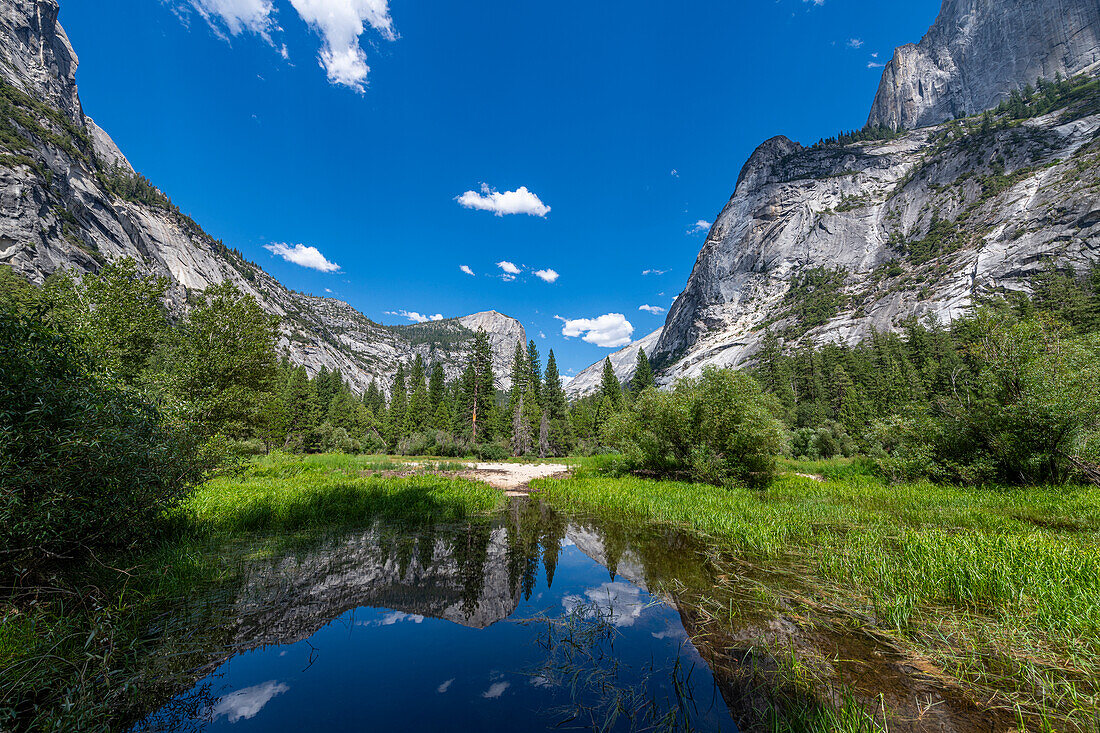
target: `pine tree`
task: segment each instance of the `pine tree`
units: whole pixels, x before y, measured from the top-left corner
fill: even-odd
[[[374,426],[374,417],[361,401],[355,398],[349,389],[337,395],[331,403],[327,417],[328,422],[335,428],[343,428],[353,440],[357,442],[362,440]]]
[[[609,357],[604,361],[600,395],[607,398],[613,408],[617,409],[622,405],[623,401],[622,387],[616,375]]]
[[[541,414],[539,429],[539,438],[538,445],[540,458],[545,459],[550,455],[551,449],[549,441],[549,427],[548,412],[544,409]]]
[[[408,395],[403,364],[399,364],[392,386],[387,425],[388,430],[387,437],[391,451],[395,450],[397,445],[406,435],[405,431],[408,400]]]
[[[521,409],[527,440],[527,453],[534,451],[539,433],[539,425],[542,413],[534,386],[534,381],[530,380],[527,384]]]
[[[533,393],[536,400],[541,404],[541,395],[542,373],[540,358],[535,341],[530,339],[527,347],[528,363],[528,381],[532,388]]]
[[[444,402],[446,395],[446,391],[445,376],[443,366],[440,361],[433,362],[430,374],[428,392],[430,409],[433,416],[438,412],[440,405]],[[433,418],[433,423],[432,427],[442,430],[448,430],[450,426],[449,423],[443,424],[438,424]]]
[[[448,431],[452,430],[453,415],[451,409],[451,402],[448,398],[441,399],[433,414],[432,426],[437,430]]]
[[[377,380],[372,378],[371,382],[367,390],[364,394],[363,400],[364,404],[371,413],[376,421],[380,421],[386,406],[384,398],[381,391],[378,386]]]
[[[410,434],[423,431],[427,426],[430,417],[431,417],[428,389],[425,381],[425,371],[422,357],[417,353],[409,378],[409,388],[410,394],[406,417],[406,432]]]
[[[512,454],[517,457],[525,455],[530,449],[531,436],[526,418],[525,403],[525,395],[521,395],[514,407],[512,413],[511,438]]]
[[[472,357],[455,387],[453,398],[454,406],[452,410],[454,435],[473,441],[472,429],[477,377]]]
[[[286,403],[288,436],[286,441],[289,445],[292,435],[296,437],[299,443],[304,444],[306,435],[315,425],[316,420],[314,387],[304,367],[299,366],[292,371],[286,393]]]
[[[631,383],[631,387],[634,394],[638,395],[647,388],[656,386],[655,377],[649,361],[644,349],[639,348],[638,353],[635,373]]]
[[[510,422],[508,429],[509,437],[514,437],[514,416],[518,405],[525,393],[529,370],[529,364],[522,340],[517,340],[511,371],[511,387],[507,411]]]
[[[471,357],[471,365],[473,369],[473,383],[471,387],[471,414],[470,433],[472,441],[476,443],[491,442],[496,436],[498,419],[495,395],[495,381],[492,363],[492,350],[485,330],[479,329],[475,336]]]
[[[601,446],[606,444],[606,434],[605,430],[609,421],[616,411],[616,408],[609,395],[600,393],[598,396],[594,418],[594,438]]]
[[[574,432],[565,395],[563,390],[554,352],[550,350],[548,357],[543,388],[543,406],[548,422],[550,453],[560,456],[566,455],[574,448]]]

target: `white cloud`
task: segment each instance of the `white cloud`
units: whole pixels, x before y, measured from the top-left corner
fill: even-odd
[[[543,203],[538,196],[523,186],[514,191],[499,192],[483,183],[479,193],[472,190],[467,191],[454,199],[464,208],[494,212],[496,216],[501,217],[512,214],[525,214],[541,217],[545,217],[552,209]]]
[[[388,41],[397,38],[389,12],[388,0],[290,0],[291,4],[306,23],[321,36],[323,42],[319,57],[320,64],[325,70],[330,82],[363,92],[370,69],[366,62],[366,56],[360,45],[360,38],[367,24]]]
[[[496,682],[489,687],[481,696],[486,699],[496,699],[502,696],[506,689],[511,686],[509,682]]]
[[[261,684],[237,690],[221,698],[211,711],[211,720],[216,720],[221,717],[226,717],[230,723],[234,724],[243,719],[250,719],[256,716],[272,698],[289,690],[289,686],[274,680],[270,680]]]
[[[505,279],[512,279],[521,272],[521,269],[512,262],[506,260],[496,263],[498,267],[505,273]]]
[[[853,49],[857,49],[861,48],[864,44],[863,40],[856,38],[850,38],[847,43],[848,47]]]
[[[869,61],[866,68],[884,68],[885,64],[873,61]]]
[[[455,678],[452,678],[440,684],[437,688],[437,692],[441,694],[447,692],[448,690],[455,680]]]
[[[672,169],[670,173],[671,176],[677,178],[681,177],[677,169]]]
[[[656,315],[663,313],[666,310],[662,307],[645,304],[640,306],[639,307],[639,311],[644,311]]]
[[[460,265],[459,270],[466,274],[471,276],[475,276],[475,274],[472,270],[468,265]]]
[[[642,276],[657,275],[662,275],[668,272],[668,270],[652,269],[647,269],[642,272]]]
[[[189,0],[191,6],[210,26],[219,37],[237,36],[244,32],[252,32],[264,38],[270,45],[272,42],[271,33],[280,30],[275,20],[275,10],[271,0]]]
[[[410,622],[416,624],[422,623],[425,619],[424,615],[414,614],[409,614],[404,612],[394,611],[386,615],[376,623],[381,626],[388,626],[403,622]]]
[[[359,41],[368,26],[388,41],[397,38],[389,11],[388,0],[288,0],[303,21],[321,36],[322,44],[318,59],[330,82],[363,92],[370,69]],[[276,20],[276,11],[272,0],[167,0],[186,23],[187,6],[195,10],[210,26],[219,37],[236,36],[246,31],[259,35],[280,54],[284,60],[289,60],[289,52],[285,44],[276,44],[271,35],[282,30]]]
[[[397,311],[386,311],[386,315],[392,315],[407,318],[410,322],[421,323],[432,321],[439,321],[444,320],[443,314],[426,315],[413,311],[399,310]]]
[[[548,283],[554,283],[559,277],[559,273],[552,269],[545,269],[534,271],[534,275]]]
[[[583,341],[599,346],[608,348],[619,347],[630,343],[634,328],[621,313],[609,313],[593,319],[566,319],[559,316],[554,317],[563,322],[562,335],[568,338],[575,337],[581,337]]]
[[[690,234],[695,234],[709,231],[713,223],[702,219],[696,221],[692,228],[687,232]]]
[[[579,612],[589,615],[596,615],[597,610],[601,618],[605,618],[617,627],[631,627],[647,606],[638,587],[623,581],[604,582],[598,587],[590,588],[585,591],[586,600],[576,595],[566,595],[561,601],[567,614]]]
[[[275,242],[263,246],[269,251],[287,261],[300,266],[328,273],[340,271],[339,265],[326,259],[315,247],[302,244],[291,244]]]

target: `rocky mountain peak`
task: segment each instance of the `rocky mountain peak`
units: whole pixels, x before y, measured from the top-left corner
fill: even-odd
[[[135,175],[124,154],[105,132],[83,114],[75,82],[77,58],[59,21],[57,0],[0,0],[0,81],[17,114],[0,122],[10,133],[0,145],[0,262],[37,284],[56,270],[96,271],[106,262],[130,257],[145,271],[169,278],[169,307],[178,314],[185,310],[192,293],[227,280],[256,299],[263,309],[281,318],[279,350],[314,376],[321,369],[338,369],[355,390],[362,392],[375,379],[387,390],[399,364],[410,364],[417,355],[442,363],[448,380],[458,377],[469,354],[473,335],[480,327],[490,335],[499,387],[506,388],[516,341],[526,337],[521,323],[496,312],[485,312],[417,329],[381,326],[345,302],[291,291],[241,254],[206,234],[196,222],[172,205],[168,196],[156,190],[136,194],[104,182]]]
[[[781,135],[772,138],[759,145],[742,168],[737,181],[736,188],[740,188],[743,184],[749,187],[757,187],[772,175],[774,166],[788,156],[803,149],[802,145],[789,139],[785,136]]]
[[[1058,73],[1065,77],[1100,70],[1100,4],[1095,0],[944,0],[939,17],[919,44],[899,46],[884,72],[867,124],[903,130],[938,124],[961,115],[975,114],[991,108],[1038,79],[1053,80]]]

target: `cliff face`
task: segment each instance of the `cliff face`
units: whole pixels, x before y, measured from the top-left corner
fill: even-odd
[[[753,358],[769,328],[779,333],[790,346],[802,341],[856,343],[873,332],[897,329],[905,319],[933,317],[944,323],[964,313],[977,297],[1027,290],[1032,279],[1051,264],[1088,268],[1100,259],[1100,44],[1100,4],[1093,0],[945,0],[940,15],[922,43],[901,48],[885,71],[870,123],[909,131],[875,141],[804,147],[781,136],[762,143],[742,169],[733,194],[710,231],[682,294],[677,298],[654,345],[644,344],[662,384],[700,373],[705,366],[737,366]],[[954,120],[959,113],[983,113],[1038,78],[1051,79],[1082,74],[1056,101],[1030,104],[1024,114],[998,115],[987,125],[978,117]],[[601,365],[594,365],[569,387],[575,396],[595,390]],[[618,376],[625,381],[633,374],[634,357],[622,352],[612,358]]]
[[[1041,78],[1045,81],[1100,69],[1100,4],[1093,0],[944,0],[940,15],[921,42],[900,47],[886,67],[868,122],[894,129],[909,129],[935,124],[995,107],[1012,93]]]
[[[769,327],[793,341],[856,343],[876,330],[892,330],[907,318],[933,316],[944,323],[962,314],[977,297],[1027,289],[1029,281],[1051,263],[1086,268],[1100,256],[1100,93],[1095,92],[1084,106],[1045,115],[1018,125],[984,130],[977,119],[913,131],[891,141],[773,152],[752,176],[744,179],[714,224],[684,290],[671,309],[652,357],[665,381],[699,373],[705,365],[735,366],[752,357]]]
[[[343,301],[305,295],[288,289],[257,266],[206,234],[194,221],[179,212],[159,190],[123,197],[114,183],[134,176],[132,167],[110,137],[83,113],[74,79],[78,60],[59,23],[57,0],[0,0],[0,260],[36,283],[56,270],[95,271],[105,262],[127,257],[170,280],[169,308],[178,314],[186,309],[187,294],[227,280],[256,298],[264,309],[282,318],[280,349],[313,375],[322,368],[339,369],[356,390],[363,391],[375,377],[387,388],[398,364],[411,362],[417,352],[443,361],[448,379],[458,377],[477,326],[486,326],[494,347],[494,363],[501,387],[506,386],[516,339],[524,336],[521,324],[504,316],[479,314],[454,321],[459,337],[414,344],[412,339],[372,321]]]

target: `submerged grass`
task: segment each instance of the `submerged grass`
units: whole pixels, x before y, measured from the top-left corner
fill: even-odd
[[[1077,487],[1010,489],[965,489],[928,484],[888,485],[849,461],[823,464],[789,463],[787,473],[764,492],[634,478],[602,478],[582,470],[575,479],[538,481],[533,485],[554,504],[618,518],[674,526],[699,536],[724,557],[751,558],[760,565],[789,567],[801,586],[798,594],[823,608],[842,611],[871,632],[932,663],[943,677],[964,685],[990,706],[1019,711],[1027,720],[1056,719],[1063,728],[1096,731],[1100,709],[1100,489]],[[824,481],[794,476],[795,472],[826,477]],[[784,587],[770,588],[776,598],[784,597]]]

